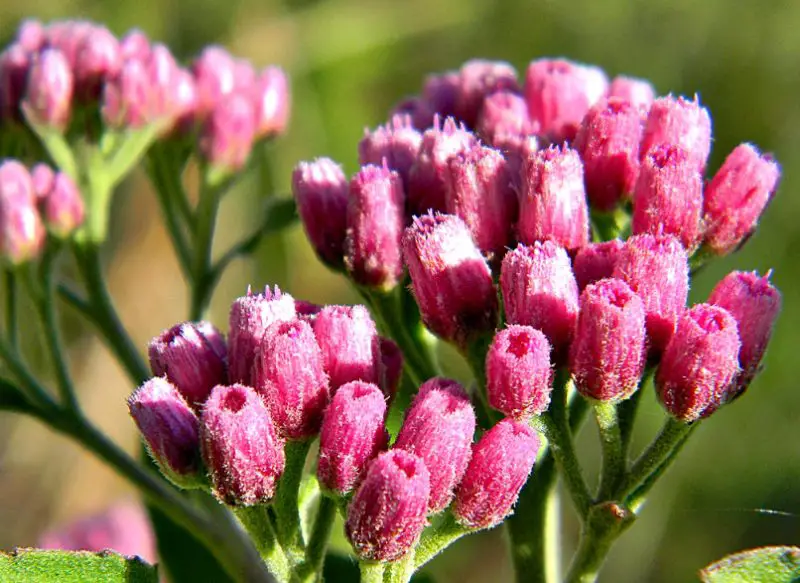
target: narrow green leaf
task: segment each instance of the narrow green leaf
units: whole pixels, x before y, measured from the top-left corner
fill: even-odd
[[[68,551],[25,549],[18,549],[7,554],[0,552],[0,582],[9,583],[158,583],[157,569],[137,557],[126,557],[111,551],[96,553],[84,551]]]
[[[262,230],[269,234],[283,229],[293,224],[298,218],[295,201],[293,197],[281,197],[279,198],[270,198],[268,204],[266,217],[262,226]]]
[[[705,583],[750,583],[754,582],[765,583],[800,583],[800,547],[778,546],[752,549],[728,556],[708,566],[700,572],[700,578]]]

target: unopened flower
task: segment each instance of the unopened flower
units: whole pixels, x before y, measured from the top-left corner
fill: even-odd
[[[69,237],[83,222],[85,215],[85,210],[82,196],[74,182],[68,175],[62,172],[58,172],[54,175],[52,187],[43,204],[44,219],[48,230],[57,237],[64,238]]]
[[[656,146],[676,146],[684,149],[699,171],[704,170],[711,149],[711,121],[708,111],[702,107],[696,97],[692,102],[680,97],[667,96],[657,99],[653,102],[649,111],[640,148],[640,157],[642,161]]]
[[[358,146],[360,164],[384,165],[384,159],[387,166],[398,173],[403,181],[404,187],[408,189],[409,175],[412,167],[417,158],[422,141],[422,134],[414,127],[410,115],[393,115],[387,124],[372,131],[365,130],[365,134]]]
[[[19,24],[16,36],[15,41],[29,53],[35,53],[41,50],[45,46],[46,38],[45,27],[40,21],[33,19],[27,19]]]
[[[655,91],[652,85],[646,80],[624,76],[617,76],[611,82],[608,94],[609,98],[617,98],[627,101],[636,107],[644,111],[648,110],[655,98]]]
[[[198,108],[202,118],[213,110],[223,97],[229,95],[235,88],[235,62],[233,58],[224,48],[212,45],[205,48],[192,64],[192,71],[196,82],[198,93]]]
[[[42,250],[45,242],[45,230],[42,219],[37,209],[37,203],[30,174],[26,167],[15,160],[6,160],[0,166],[0,255],[8,262],[13,265],[24,263],[37,257]]]
[[[37,163],[32,167],[30,172],[34,194],[36,199],[40,204],[45,200],[52,190],[55,182],[55,172],[49,165],[42,163]]]
[[[130,60],[125,62],[117,75],[105,83],[102,99],[101,110],[104,123],[110,127],[116,129],[130,128],[134,129],[143,127],[154,120],[155,95],[147,65],[144,61],[136,60]]]
[[[519,143],[534,132],[538,128],[531,122],[525,100],[519,94],[509,91],[499,91],[485,98],[476,125],[476,131],[485,142],[503,151],[507,151],[513,143]]]
[[[455,116],[462,121],[469,127],[474,127],[480,114],[484,99],[496,92],[501,91],[519,92],[519,85],[517,79],[517,73],[513,66],[506,62],[475,59],[463,64],[459,72],[459,84],[455,104]]]
[[[20,108],[20,103],[24,95],[30,63],[30,55],[20,44],[14,43],[7,47],[0,55],[0,120],[17,122],[22,120]]]
[[[437,116],[441,119],[456,116],[456,106],[460,89],[461,80],[459,72],[453,71],[448,71],[443,73],[428,75],[424,82],[422,96],[429,112],[430,117],[424,127],[430,127],[431,123],[435,124],[434,117]]]
[[[289,91],[289,84],[285,72],[279,67],[271,66],[264,69],[259,75],[254,84],[254,93],[256,105],[256,130],[255,134],[257,139],[274,136],[285,132],[289,119],[291,101]]]
[[[145,61],[150,57],[150,40],[144,32],[138,29],[131,29],[125,36],[121,38],[119,48],[121,57],[123,62],[130,59],[137,59]]]
[[[29,73],[24,104],[27,114],[34,124],[46,126],[63,131],[68,124],[71,112],[73,89],[73,74],[66,59],[60,51],[53,49],[46,49],[40,53],[34,62]]]
[[[614,239],[609,241],[590,243],[579,250],[576,255],[573,264],[573,269],[579,290],[582,291],[590,284],[612,276],[618,256],[624,244],[620,239]]]
[[[89,27],[78,48],[74,64],[75,82],[75,93],[77,98],[82,101],[94,100],[100,95],[103,83],[107,80],[115,77],[123,66],[118,39],[106,28],[94,24]]]
[[[202,129],[200,139],[200,149],[205,159],[213,166],[230,172],[239,170],[246,164],[254,143],[256,127],[255,109],[252,101],[244,93],[234,93],[220,100],[211,111]]]

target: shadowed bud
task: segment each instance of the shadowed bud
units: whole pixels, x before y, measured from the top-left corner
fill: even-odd
[[[618,256],[624,244],[621,240],[615,239],[610,241],[590,243],[578,250],[573,263],[573,270],[578,287],[581,292],[590,284],[606,278],[612,277]]]
[[[255,137],[255,116],[256,112],[252,101],[243,93],[234,93],[220,100],[210,113],[203,127],[200,138],[200,150],[211,165],[230,171],[240,170],[246,163],[250,155]]]
[[[404,224],[404,195],[402,181],[398,173],[383,167],[369,165],[362,168],[350,181],[347,214],[347,235],[345,241],[345,267],[354,281],[364,286],[386,290],[394,288],[403,276],[402,239]]]
[[[53,188],[55,180],[55,173],[49,165],[42,163],[38,163],[33,166],[30,173],[31,175],[33,189],[35,197],[39,204],[45,201]]]
[[[20,44],[11,44],[0,55],[0,120],[17,121],[23,121],[20,109],[20,103],[24,95],[30,63],[30,56]]]
[[[609,98],[618,98],[627,101],[636,107],[644,111],[648,111],[655,98],[655,91],[652,85],[648,81],[641,79],[622,76],[617,76],[612,81],[609,90]]]
[[[320,436],[319,457],[317,468],[317,476],[322,486],[341,495],[347,494],[358,484],[369,461],[385,448],[388,442],[388,434],[384,425],[387,407],[383,393],[376,385],[358,380],[342,385],[333,397],[324,415]]]
[[[711,121],[708,111],[702,107],[696,97],[692,102],[680,97],[666,96],[655,100],[649,111],[640,148],[640,159],[642,159],[654,148],[661,145],[671,145],[683,148],[694,162],[698,170],[702,171],[705,167],[711,148]]]
[[[534,133],[537,128],[530,120],[525,99],[516,93],[505,91],[499,91],[485,98],[476,125],[476,130],[483,140],[494,147],[505,151],[512,143],[518,143],[528,136]]]
[[[496,334],[486,357],[486,377],[488,401],[491,406],[505,415],[519,420],[541,414],[549,406],[553,372],[550,359],[551,346],[544,334],[531,326],[511,325]]]
[[[473,240],[466,224],[459,218],[453,215],[429,214],[414,219],[413,224],[406,229],[403,242],[404,256],[407,263],[414,293],[424,323],[435,334],[463,348],[474,338],[495,328],[498,312],[497,299],[490,269]]]
[[[24,105],[27,115],[34,124],[51,127],[63,131],[69,122],[73,90],[73,76],[66,59],[60,51],[53,49],[46,49],[38,55],[32,66],[28,76],[27,86]]]
[[[285,73],[280,67],[272,66],[264,69],[255,81],[254,88],[254,93],[256,100],[256,135],[257,139],[274,136],[285,132],[289,119],[291,101],[289,91],[289,84]]]
[[[453,513],[461,524],[474,529],[490,528],[499,524],[510,514],[521,490],[527,480],[536,459],[540,442],[535,430],[525,424],[508,419],[503,419],[483,435],[473,448],[473,455],[463,479],[457,490]]]
[[[706,243],[716,254],[725,254],[735,249],[755,228],[761,214],[772,197],[779,181],[780,169],[777,163],[768,155],[761,155],[756,148],[749,144],[740,144],[729,154],[722,166],[706,188],[704,195],[704,216],[706,227]]]
[[[687,310],[679,320],[675,334],[665,350],[656,377],[656,385],[659,399],[670,414],[682,422],[689,423],[708,416],[727,400],[738,368],[738,356],[740,344],[736,321],[727,311],[720,307],[707,304],[698,304]]]
[[[485,98],[499,91],[519,92],[517,73],[513,66],[506,62],[475,59],[462,64],[459,74],[459,88],[456,95],[455,110],[455,115],[469,127],[475,126]]]
[[[61,238],[67,238],[82,224],[85,216],[84,202],[76,185],[68,175],[62,172],[57,172],[54,177],[52,189],[44,201],[43,210],[45,222],[50,232],[55,236]]]
[[[435,514],[447,507],[452,500],[455,488],[462,479],[471,455],[471,445],[476,423],[474,411],[467,395],[458,382],[441,378],[433,378],[424,383],[407,411],[393,448],[405,450],[421,457],[430,474],[430,496],[428,502],[428,511]]]
[[[21,264],[36,258],[42,250],[45,242],[45,229],[40,215],[37,209],[36,200],[31,177],[26,167],[15,160],[5,160],[0,167],[0,253],[5,260],[13,265]]]
[[[124,63],[118,75],[105,83],[101,107],[101,111],[104,123],[114,129],[130,128],[135,129],[140,128],[153,121],[155,114],[156,95],[151,82],[150,73],[145,62],[136,60],[129,60]]]
[[[360,165],[383,165],[384,161],[389,168],[396,171],[403,180],[404,187],[408,189],[409,174],[419,152],[422,141],[422,134],[413,126],[411,117],[407,115],[394,115],[389,122],[373,131],[365,130],[364,136],[358,146]]]
[[[315,335],[322,352],[324,368],[330,378],[331,391],[335,392],[342,384],[358,380],[380,385],[381,375],[380,345],[376,327],[366,307],[362,305],[346,306],[329,305],[324,307],[317,315],[313,325]]]
[[[392,561],[399,559],[415,546],[426,524],[426,513],[430,487],[429,473],[423,461],[414,454],[401,450],[392,450],[381,454],[369,465],[364,478],[348,508],[345,529],[346,534],[358,557],[363,560]]]
[[[551,147],[545,150],[540,150],[524,161],[520,198],[519,221],[517,227],[519,241],[527,244],[550,239],[564,247],[571,252],[589,243],[589,226],[588,209],[584,184],[583,166],[577,152],[567,147]]]
[[[447,117],[455,116],[456,112],[456,105],[460,88],[461,78],[459,72],[450,71],[439,74],[428,75],[425,80],[423,86],[422,96],[428,107],[427,108],[430,113],[430,117],[425,127],[430,127],[431,123],[435,123],[434,119],[434,115],[438,115],[441,120]]]
[[[78,49],[74,65],[75,81],[75,93],[77,98],[82,101],[88,101],[96,99],[100,94],[104,82],[115,77],[119,72],[123,64],[118,40],[108,29],[102,26],[92,25],[83,40]]]
[[[399,346],[390,338],[380,337],[379,341],[381,360],[383,367],[383,382],[382,389],[387,400],[387,404],[390,406],[399,387],[403,372],[404,358]]]
[[[434,113],[430,105],[423,98],[416,96],[406,98],[395,104],[389,113],[390,119],[397,116],[410,118],[413,128],[420,132],[424,131],[433,125]]]
[[[205,48],[193,63],[191,68],[195,79],[198,92],[198,107],[201,117],[211,112],[222,99],[233,91],[235,86],[236,70],[235,60],[224,48],[212,45]]]
[[[213,389],[203,409],[201,417],[201,433],[202,455],[212,481],[214,493],[225,504],[249,506],[268,502],[274,494],[277,483],[285,467],[284,442],[279,436],[264,402],[251,387],[236,384],[229,386],[219,385]]]

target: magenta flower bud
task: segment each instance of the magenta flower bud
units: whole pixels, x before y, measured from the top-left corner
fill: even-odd
[[[40,53],[34,62],[29,73],[25,99],[23,106],[31,121],[36,124],[50,127],[63,131],[67,125],[71,114],[71,104],[73,89],[73,76],[66,59],[60,51],[53,49],[46,49]]]
[[[424,463],[418,456],[403,450],[392,450],[381,454],[369,465],[364,478],[348,508],[345,529],[346,535],[360,559],[378,561],[394,561],[399,559],[415,546],[426,524],[426,513],[430,487],[429,473]]]
[[[486,377],[488,401],[492,407],[507,416],[522,420],[529,417],[541,414],[549,406],[553,372],[550,359],[551,346],[546,337],[541,331],[529,326],[511,325],[496,334],[486,357]]]
[[[164,331],[152,340],[148,346],[148,353],[151,369],[154,375],[166,377],[181,393],[188,403],[196,409],[201,407],[214,387],[227,382],[226,348],[223,335],[211,324],[206,322],[184,322]]]
[[[404,224],[404,208],[405,200],[401,178],[397,172],[391,171],[387,166],[364,166],[351,180],[349,187],[349,201],[347,209],[347,235],[345,241],[345,267],[355,282],[364,286],[386,290],[394,288],[403,276],[403,264],[401,247]]]
[[[120,56],[123,62],[129,60],[136,60],[147,61],[150,56],[150,41],[146,34],[140,30],[136,29],[132,29],[121,39],[119,44]]]
[[[462,121],[469,127],[475,126],[485,98],[499,91],[506,91],[518,93],[520,89],[517,79],[517,73],[513,66],[506,62],[475,59],[462,64],[459,74],[459,89],[456,95],[455,110],[455,116]]]
[[[705,237],[707,245],[717,254],[724,254],[733,250],[755,229],[758,219],[775,192],[780,176],[780,169],[777,163],[768,155],[759,154],[758,150],[750,144],[740,144],[729,154],[722,166],[706,188],[704,200]]]
[[[369,461],[385,449],[388,442],[388,433],[384,425],[387,407],[383,393],[376,385],[360,381],[354,381],[341,386],[333,397],[324,415],[320,436],[319,457],[317,468],[317,476],[322,486],[340,495],[346,495],[357,486]]]
[[[105,83],[101,107],[101,113],[105,124],[114,129],[122,129],[126,127],[134,129],[140,128],[153,121],[156,101],[154,90],[146,63],[136,60],[130,60],[125,62],[118,75]]]
[[[53,188],[55,181],[55,173],[49,165],[42,163],[38,163],[33,166],[30,173],[32,181],[33,190],[36,201],[40,204],[46,200]]]
[[[570,366],[578,391],[587,398],[603,401],[617,401],[629,398],[637,388],[639,380],[643,373],[646,356],[646,333],[644,304],[625,282],[611,278],[589,285],[582,293],[580,299],[580,312],[574,341],[570,349]]]
[[[537,328],[543,332],[556,352],[556,360],[572,340],[578,314],[578,288],[572,271],[569,257],[563,248],[550,241],[535,243],[531,246],[520,245],[505,255],[502,265],[500,281],[507,322]]]
[[[212,111],[224,96],[228,95],[234,90],[236,78],[236,70],[235,60],[224,48],[217,46],[207,46],[191,66],[196,82],[198,93],[198,105],[199,111],[203,117]]]
[[[655,235],[667,234],[676,236],[687,250],[691,251],[699,245],[701,233],[701,215],[703,203],[703,183],[701,175],[688,153],[679,147],[667,145],[653,147],[643,160],[633,198],[632,233],[637,234],[649,233]]]
[[[389,168],[396,171],[403,180],[403,184],[407,189],[411,168],[417,158],[422,141],[422,134],[413,126],[411,116],[407,115],[394,115],[389,122],[373,131],[365,130],[364,137],[359,144],[359,161],[361,165],[383,165],[384,161]]]
[[[527,244],[550,239],[572,252],[589,243],[589,221],[582,163],[577,151],[564,147],[551,147],[545,150],[540,150],[524,162],[520,198],[519,220],[517,227],[519,241]]]
[[[359,380],[380,385],[382,367],[379,340],[375,324],[366,308],[362,305],[346,306],[329,305],[324,307],[317,315],[313,325],[315,335],[322,352],[324,370],[329,374],[331,391],[335,392],[341,385],[352,381]]]
[[[536,459],[540,443],[536,431],[526,424],[505,418],[484,434],[474,447],[472,457],[463,479],[457,490],[453,513],[461,524],[474,529],[490,528],[499,524],[510,514],[521,490],[527,480]]]
[[[686,252],[679,240],[670,235],[656,236],[647,234],[633,236],[628,239],[618,255],[613,277],[623,280],[641,299],[644,305],[647,331],[652,348],[657,351],[663,351],[673,334],[678,317],[683,313],[688,296],[689,278],[688,261]]]
[[[700,171],[704,170],[711,149],[711,121],[708,111],[702,107],[696,97],[693,101],[688,101],[681,97],[666,96],[655,100],[649,111],[640,148],[640,159],[644,160],[645,156],[654,148],[661,145],[671,145],[683,148]]]
[[[433,123],[434,113],[430,104],[422,98],[417,96],[405,98],[398,103],[390,110],[389,117],[406,117],[410,118],[413,128],[420,132],[430,128]]]
[[[289,121],[291,103],[288,80],[284,71],[280,67],[272,66],[264,69],[254,82],[254,94],[256,102],[256,139],[275,136],[285,132]]]
[[[253,102],[243,93],[233,93],[220,100],[210,113],[202,129],[199,143],[201,152],[211,165],[232,172],[242,169],[247,162],[254,143],[256,126],[256,112]]]
[[[340,166],[329,158],[319,158],[311,162],[301,162],[295,167],[292,177],[292,189],[306,233],[319,258],[333,268],[343,267],[349,185],[346,177]]]
[[[485,98],[476,123],[476,129],[479,135],[489,144],[499,149],[503,149],[515,139],[519,141],[525,137],[534,133],[537,128],[531,121],[529,116],[526,102],[519,94],[508,91],[499,91]]]
[[[541,127],[541,132],[546,135],[555,143],[572,140],[575,136],[584,116],[593,105],[606,95],[608,87],[608,81],[605,74],[599,68],[579,64],[564,60],[540,59],[531,62],[527,70],[524,91],[531,119]]]
[[[266,503],[273,497],[277,483],[285,467],[284,441],[279,436],[264,402],[251,387],[235,384],[230,386],[218,386],[213,389],[203,409],[201,417],[201,435],[202,455],[210,475],[215,495],[226,504],[247,506]]]
[[[775,321],[781,308],[781,294],[769,281],[769,274],[761,278],[756,272],[744,272],[734,271],[721,280],[715,287],[710,296],[708,302],[726,309],[737,322],[741,345],[738,357],[741,370],[733,397],[737,396],[745,390],[760,369],[760,365],[770,339]]]
[[[0,120],[17,121],[22,121],[20,109],[20,103],[24,95],[28,73],[31,63],[31,58],[28,52],[19,44],[15,43],[7,47],[0,55]]]
[[[44,200],[43,211],[47,227],[52,234],[60,238],[67,238],[83,223],[85,212],[83,199],[76,185],[68,175],[62,172],[57,172],[54,177],[52,189]]]
[[[296,300],[295,305],[297,316],[298,317],[308,322],[313,324],[317,314],[323,309],[323,306],[304,300]]]
[[[471,446],[476,423],[474,412],[468,396],[461,385],[455,381],[441,378],[433,378],[424,383],[407,411],[393,448],[405,450],[418,455],[425,463],[430,475],[430,494],[428,502],[428,513],[436,513],[446,508],[453,499],[455,488],[462,479],[471,455]]]
[[[198,418],[175,386],[163,377],[156,377],[147,381],[128,398],[129,412],[137,426],[152,457],[156,462],[164,475],[178,486],[189,486],[198,481],[200,468],[200,444],[198,424]]]
[[[456,106],[461,84],[461,77],[459,72],[451,71],[438,74],[430,75],[426,77],[423,87],[422,95],[423,99],[427,104],[431,116],[425,127],[429,127],[434,120],[434,114],[442,119],[456,115]]]
[[[687,310],[678,322],[676,332],[664,351],[656,377],[657,392],[660,400],[669,413],[682,422],[689,423],[708,416],[728,400],[728,394],[738,370],[738,356],[740,344],[736,321],[725,309],[707,304],[698,304]]]
[[[288,294],[282,293],[276,285],[273,291],[266,287],[263,293],[253,294],[249,289],[246,295],[235,300],[231,306],[229,322],[228,354],[229,382],[253,386],[252,370],[264,333],[270,325],[277,321],[290,321],[296,318],[294,299]]]
[[[631,103],[614,98],[610,98],[599,103],[590,109],[579,129],[574,145],[583,160],[586,190],[591,206],[601,211],[612,211],[623,198],[629,197],[633,192],[639,172],[639,144],[641,139],[643,122],[641,111]]]
[[[578,250],[573,263],[573,269],[578,288],[581,292],[590,284],[606,278],[612,277],[618,256],[623,246],[623,242],[617,238],[609,241],[590,243]]]
[[[16,43],[20,45],[26,52],[31,53],[39,52],[44,47],[46,40],[45,29],[43,25],[40,21],[32,19],[27,19],[19,25],[15,39]]]
[[[172,102],[174,98],[175,86],[178,80],[181,70],[171,52],[166,46],[159,43],[152,46],[147,62],[147,66],[152,85],[153,107],[152,116],[156,119],[167,117],[173,117],[177,112],[173,111],[175,108]]]
[[[413,224],[406,229],[403,242],[404,254],[412,284],[413,292],[419,307],[422,319],[426,326],[437,335],[463,348],[473,339],[495,328],[498,313],[497,298],[490,269],[474,242],[467,226],[461,219],[452,215],[428,214],[414,219]]]
[[[22,264],[36,258],[42,250],[45,242],[45,229],[37,207],[31,177],[26,167],[15,160],[5,160],[0,167],[0,255],[12,265]]]
[[[380,337],[379,341],[381,360],[383,367],[383,383],[382,388],[387,401],[387,405],[391,405],[399,387],[402,376],[404,363],[404,358],[399,346],[392,339],[388,338]]]
[[[648,111],[655,98],[655,91],[652,85],[648,81],[641,79],[622,76],[617,76],[612,81],[609,90],[609,98],[618,98],[626,101],[643,111]]]
[[[108,79],[114,78],[119,72],[123,64],[118,39],[104,26],[92,25],[78,47],[74,65],[75,81],[75,91],[77,98],[83,101],[96,99],[100,94],[103,82]]]

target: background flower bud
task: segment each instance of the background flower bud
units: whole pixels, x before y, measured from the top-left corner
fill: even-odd
[[[211,165],[230,172],[242,169],[250,156],[255,137],[255,107],[245,94],[233,93],[218,102],[209,115],[202,129],[200,139],[200,151],[204,157]]]
[[[21,264],[36,258],[42,250],[45,242],[45,229],[37,207],[31,177],[26,167],[15,160],[6,160],[0,166],[0,254],[9,263],[13,265]]]
[[[459,72],[459,83],[455,101],[455,116],[462,121],[469,127],[475,127],[485,98],[499,91],[519,92],[517,73],[513,66],[506,62],[474,59],[463,64]]]
[[[280,67],[272,66],[264,69],[255,81],[254,88],[256,126],[255,133],[257,139],[274,136],[285,132],[288,124],[291,106],[291,100],[289,92],[289,83],[285,73]]]
[[[49,231],[57,237],[65,238],[70,236],[84,221],[85,211],[83,199],[76,185],[68,175],[62,172],[58,172],[54,176],[52,188],[43,203],[44,218]]]
[[[46,49],[40,53],[34,62],[29,73],[24,104],[27,114],[34,123],[63,131],[68,124],[71,112],[74,79],[72,72],[66,59],[61,52],[55,49]]]
[[[646,112],[650,107],[655,98],[655,91],[652,85],[646,80],[624,76],[617,76],[611,82],[608,94],[609,98],[618,98],[629,102],[635,107]]]

